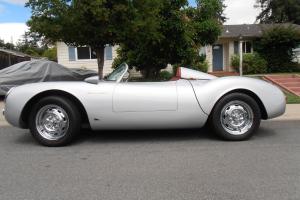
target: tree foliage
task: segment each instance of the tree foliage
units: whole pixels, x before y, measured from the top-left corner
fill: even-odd
[[[57,0],[29,0],[26,6],[32,9],[32,14],[31,18],[28,22],[31,32],[37,33],[41,36],[49,39],[54,42],[58,41],[62,41],[69,45],[76,46],[83,46],[88,45],[96,51],[99,71],[99,78],[103,78],[104,54],[104,49],[107,44],[112,45],[118,43],[126,31],[127,29],[127,25],[131,19],[130,8],[131,1],[127,0]]]
[[[44,38],[39,38],[36,34],[28,33],[30,32],[25,32],[25,33],[16,45],[12,43],[6,43],[2,40],[0,40],[0,48],[17,51],[36,57],[43,57],[48,58],[48,59],[53,61],[57,61],[56,48],[54,45],[48,43]]]
[[[256,6],[254,7],[261,8],[261,12],[257,18],[257,20],[261,23],[284,23],[288,22],[291,23],[300,24],[300,4],[299,0],[257,0]]]
[[[221,32],[221,22],[225,19],[221,17],[224,7],[221,0],[205,0],[197,1],[197,7],[189,7],[187,0],[172,0],[168,1],[158,0],[150,1],[153,7],[144,4],[146,1],[142,4],[137,1],[133,4],[135,19],[131,26],[132,33],[127,40],[122,41],[118,53],[119,57],[114,64],[116,65],[121,62],[126,62],[132,66],[136,66],[146,78],[158,76],[160,70],[164,68],[169,64],[180,64],[188,66],[194,65],[198,60],[200,46],[214,43],[217,39]]]
[[[293,57],[293,49],[297,48],[300,43],[300,31],[293,26],[287,26],[289,27],[279,25],[274,27],[275,28],[268,29],[263,32],[262,38],[256,41],[255,49],[267,60],[268,66],[268,72],[288,72],[294,70],[293,66],[296,66],[292,63]]]
[[[9,43],[3,42],[5,41],[0,39],[0,48],[8,49],[13,50],[15,50],[15,45],[11,43]]]

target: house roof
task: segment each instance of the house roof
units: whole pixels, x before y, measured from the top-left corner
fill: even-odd
[[[239,25],[224,25],[223,28],[220,38],[237,38],[241,36],[241,35],[244,37],[259,37],[262,35],[263,31],[280,25],[281,26],[286,26],[284,27],[292,26],[300,30],[300,26],[295,24],[241,24]]]
[[[24,54],[24,53],[12,50],[4,49],[5,48],[0,48],[0,52],[1,52],[12,55],[20,57],[28,57],[32,58],[34,57],[27,54]]]

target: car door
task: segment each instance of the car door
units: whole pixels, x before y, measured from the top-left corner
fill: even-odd
[[[178,113],[178,107],[177,86],[175,81],[171,82],[151,82],[145,83],[140,82],[138,83],[120,83],[116,85],[113,92],[112,107],[114,118],[115,127],[120,127],[127,129],[162,128],[171,127],[174,121],[172,117]]]
[[[121,83],[117,84],[114,90],[113,95],[113,112],[119,113],[124,112],[168,112],[173,111],[173,112],[177,111],[178,105],[177,90],[177,86],[175,81],[171,81],[169,82],[145,82]]]

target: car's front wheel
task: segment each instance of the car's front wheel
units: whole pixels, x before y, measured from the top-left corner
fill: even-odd
[[[256,132],[260,125],[261,119],[261,114],[259,106],[253,98],[245,94],[237,93],[234,93],[227,95],[217,102],[210,116],[209,123],[214,132],[226,140],[239,141],[248,139]]]
[[[57,96],[50,96],[42,99],[34,105],[29,117],[29,127],[32,134],[35,139],[42,145],[55,147],[59,146],[63,146],[69,144],[79,132],[81,127],[81,119],[80,114],[75,104],[71,101],[69,99]]]

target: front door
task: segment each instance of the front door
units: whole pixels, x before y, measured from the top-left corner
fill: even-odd
[[[213,45],[213,71],[223,71],[223,45],[221,44],[216,44],[218,45]]]

